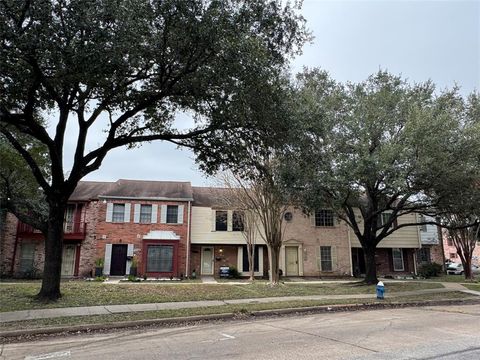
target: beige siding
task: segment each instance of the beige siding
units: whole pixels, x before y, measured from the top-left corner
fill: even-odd
[[[213,216],[214,213],[212,208],[208,207],[199,207],[193,206],[192,209],[191,232],[191,244],[245,244],[245,239],[241,231],[214,231],[213,228],[214,220]],[[256,244],[265,244],[262,238],[257,235]],[[229,214],[229,221],[231,221],[231,217]],[[231,229],[230,224],[228,229]]]
[[[383,240],[378,244],[378,248],[420,248],[420,234],[418,226],[410,226],[399,229],[389,236]],[[416,223],[416,218],[415,214],[408,214],[398,218],[398,225],[406,223]],[[351,241],[352,247],[361,247],[361,246],[353,231],[350,230],[351,234]],[[359,222],[360,227],[363,225]]]

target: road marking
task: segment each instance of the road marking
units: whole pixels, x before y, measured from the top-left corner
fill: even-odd
[[[220,341],[224,340],[235,339],[235,337],[234,336],[222,333],[219,334],[225,337],[219,340],[222,340]]]
[[[61,352],[58,352],[43,354],[35,356],[28,356],[23,360],[43,360],[56,358],[63,357],[70,357],[71,355],[71,351],[65,351]]]

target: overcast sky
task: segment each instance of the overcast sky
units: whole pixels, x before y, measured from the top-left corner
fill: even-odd
[[[399,74],[412,81],[423,81],[431,79],[440,89],[458,84],[464,94],[480,88],[480,1],[336,1],[306,0],[302,11],[315,38],[312,44],[306,45],[302,55],[292,63],[292,73],[298,72],[304,67],[320,67],[330,72],[331,76],[338,81],[361,81],[380,69],[386,69],[395,74]],[[87,176],[84,180],[114,181],[118,179],[167,180],[191,181],[193,185],[207,185],[212,183],[197,170],[193,154],[186,150],[181,150],[170,144],[158,142],[144,145],[133,150],[118,149],[109,153],[99,170]]]

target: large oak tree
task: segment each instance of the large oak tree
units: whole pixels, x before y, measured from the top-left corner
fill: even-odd
[[[365,82],[341,84],[332,80],[327,73],[317,70],[307,70],[298,77],[296,118],[302,120],[287,152],[285,178],[299,198],[300,204],[306,206],[309,211],[321,208],[331,208],[347,224],[358,239],[364,251],[366,263],[366,283],[377,283],[375,255],[377,245],[388,236],[404,227],[425,224],[415,221],[396,221],[402,216],[418,213],[435,215],[439,210],[439,205],[459,191],[459,187],[469,187],[478,176],[478,168],[470,168],[468,158],[478,156],[479,142],[468,142],[465,133],[473,129],[468,120],[474,112],[467,111],[469,104],[474,105],[474,96],[467,100],[459,96],[457,89],[436,93],[432,82],[412,84],[401,78],[382,71],[370,76]]]
[[[154,140],[163,140],[195,149],[200,162],[208,159],[208,167],[216,167],[219,163],[235,162],[245,144],[252,149],[272,139],[276,129],[285,130],[285,124],[264,120],[262,114],[274,108],[277,99],[278,78],[290,56],[296,53],[308,36],[302,19],[293,8],[274,0],[162,0],[94,0],[54,0],[46,1],[24,0],[2,0],[0,4],[0,131],[27,163],[44,193],[48,209],[44,275],[39,299],[57,299],[60,295],[63,214],[68,200],[81,178],[99,168],[110,150]],[[50,167],[49,178],[45,176],[31,152],[22,145],[15,133],[26,134],[47,147]],[[195,124],[187,130],[180,131],[174,118],[178,112],[189,112],[195,115]],[[105,136],[102,142],[91,144],[89,140],[98,123],[102,123]],[[74,145],[71,169],[65,169],[65,145],[67,141]],[[73,138],[66,135],[66,128],[76,128],[77,135]]]

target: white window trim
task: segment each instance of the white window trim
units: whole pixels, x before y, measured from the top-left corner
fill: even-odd
[[[243,246],[239,246],[237,249],[237,268],[239,272],[242,276],[249,276],[251,272],[247,271],[243,271]],[[258,258],[259,264],[258,271],[254,271],[254,276],[263,276],[264,274],[263,261],[263,246],[256,245],[254,246],[259,246],[258,253]]]

